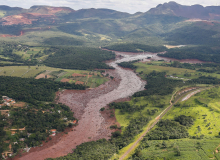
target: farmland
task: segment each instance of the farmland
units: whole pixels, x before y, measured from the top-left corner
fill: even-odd
[[[219,87],[214,87],[196,94],[196,95],[192,97],[186,101],[182,101],[182,97],[177,104],[161,119],[165,120],[169,120],[173,121],[177,117],[182,115],[186,115],[194,119],[193,125],[187,127],[189,137],[184,139],[175,139],[177,140],[170,139],[162,141],[163,140],[148,140],[148,137],[144,138],[138,147],[135,151],[132,157],[139,157],[153,159],[164,159],[164,157],[171,159],[187,159],[191,160],[198,159],[220,159],[219,148],[220,140],[218,139],[220,126],[219,120],[220,116],[219,107],[220,97],[218,96],[220,92]],[[156,125],[151,132],[158,128]]]
[[[135,63],[134,65],[138,67],[135,71],[139,73],[142,72],[145,74],[147,74],[153,71],[153,70],[161,72],[166,72],[168,76],[173,76],[185,79],[185,80],[189,79],[193,79],[197,78],[201,76],[211,76],[215,77],[220,78],[220,74],[214,73],[201,72],[194,70],[190,69],[180,68],[171,67],[163,66],[163,64],[169,64],[171,63],[163,62],[158,61],[160,62],[154,61],[156,62],[144,63]]]
[[[95,71],[75,70],[66,69],[62,70],[58,68],[54,68],[45,66],[7,66],[3,67],[0,67],[0,76],[12,76],[25,78],[29,78],[34,77],[41,76],[41,78],[45,78],[45,75],[49,75],[46,77],[56,81],[61,81],[65,78],[69,80],[67,82],[73,83],[84,84],[92,88],[96,87],[108,81],[108,78],[103,76],[99,71]],[[80,76],[71,76],[75,74]]]
[[[220,154],[218,151],[219,149],[220,139],[215,138],[213,139],[206,139],[202,140],[194,139],[187,139],[169,140],[165,141],[159,140],[146,141],[142,143],[143,144],[139,147],[143,149],[140,154],[144,157],[151,159],[154,159],[163,160],[165,156],[166,159],[175,160],[177,159],[182,160],[201,160],[214,159],[218,159],[220,158]],[[180,154],[179,156],[177,155]]]
[[[155,95],[147,97],[142,97],[134,98],[130,101],[128,103],[136,108],[140,107],[141,106],[145,106],[144,109],[135,111],[131,113],[127,112],[121,112],[120,108],[115,110],[115,115],[117,120],[120,124],[121,126],[126,127],[132,119],[134,119],[140,116],[140,115],[146,117],[150,117],[153,119],[159,115],[168,105],[169,107],[169,101],[171,97],[171,95],[163,96],[158,96]],[[161,104],[163,104],[163,106],[158,106]],[[155,112],[153,111],[154,109],[155,111]]]
[[[165,117],[164,115],[164,119],[172,119],[175,117],[182,115],[186,115],[193,117],[195,120],[193,125],[188,129],[189,135],[196,138],[203,136],[201,137],[211,138],[219,135],[220,123],[219,121],[220,117],[220,111],[219,113],[220,107],[219,105],[220,101],[220,97],[217,95],[220,93],[220,89],[217,87],[218,88],[213,88],[209,90],[199,93],[188,100],[179,103],[180,106],[177,106],[172,109]]]

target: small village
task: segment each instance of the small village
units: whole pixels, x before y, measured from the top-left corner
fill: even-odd
[[[2,158],[6,159],[16,154],[13,151],[13,146],[22,146],[23,152],[29,152],[32,147],[29,147],[25,142],[26,138],[21,138],[17,139],[12,136],[15,136],[16,138],[17,134],[23,134],[21,133],[27,134],[27,138],[28,138],[34,133],[28,133],[26,127],[21,128],[9,127],[7,126],[3,128],[6,133],[10,138],[10,140],[6,139],[5,139],[3,144],[4,144],[3,148],[4,150],[2,154]],[[19,102],[17,103],[14,99],[7,96],[2,96],[2,100],[0,100],[0,114],[3,119],[1,120],[5,121],[10,124],[11,123],[9,119],[10,117],[10,111],[11,109],[20,107],[21,108],[27,108],[29,105],[23,102]],[[67,117],[63,117],[62,120],[66,122],[66,124],[76,125],[77,124],[77,120],[68,120],[68,118]],[[50,128],[49,133],[47,129],[46,132],[50,136],[56,136],[57,132],[58,133],[57,129],[51,129]],[[43,114],[47,112],[50,113],[55,113],[48,110],[46,111],[42,111]],[[58,110],[56,111],[60,114],[62,114],[62,110]],[[32,109],[35,110],[37,112],[38,110],[36,109]],[[14,141],[12,140],[16,139],[16,141]]]

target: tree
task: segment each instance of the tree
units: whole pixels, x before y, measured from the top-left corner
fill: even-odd
[[[162,143],[162,146],[163,148],[167,148],[167,144],[164,140]]]

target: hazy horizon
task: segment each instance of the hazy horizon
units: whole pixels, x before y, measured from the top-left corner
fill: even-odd
[[[3,5],[7,5],[13,7],[20,7],[28,9],[32,6],[37,5],[43,5],[61,7],[69,7],[75,10],[93,8],[102,8],[111,9],[123,12],[133,13],[140,12],[145,12],[152,8],[156,7],[158,4],[162,4],[170,1],[162,0],[150,0],[152,1],[138,0],[134,1],[130,0],[119,1],[115,0],[86,0],[82,1],[78,0],[46,0],[48,1],[40,0],[33,0],[25,1],[27,2],[22,4],[20,0],[5,0],[0,4]],[[179,0],[174,1],[182,5],[192,5],[199,4],[204,6],[216,6],[220,5],[220,2],[217,0],[211,0],[207,1],[203,0],[193,0],[191,1]]]

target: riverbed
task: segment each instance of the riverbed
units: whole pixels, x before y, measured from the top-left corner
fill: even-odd
[[[122,58],[107,63],[116,69],[107,71],[109,75],[114,77],[114,79],[109,81],[102,85],[94,89],[83,91],[70,90],[66,90],[62,92],[56,93],[59,98],[58,102],[63,103],[67,105],[71,108],[74,113],[74,116],[79,119],[78,124],[75,128],[66,135],[57,143],[47,148],[37,151],[33,151],[18,159],[27,160],[36,160],[34,159],[42,160],[48,158],[54,158],[67,155],[69,153],[78,145],[85,142],[92,141],[104,138],[109,139],[111,135],[111,131],[109,128],[110,124],[102,115],[99,110],[103,107],[107,106],[110,103],[119,99],[124,98],[131,96],[136,92],[143,90],[146,83],[137,76],[133,71],[122,68],[117,65],[117,63],[134,60],[147,58],[150,55],[146,54],[135,54],[117,53],[117,55],[121,55]]]

